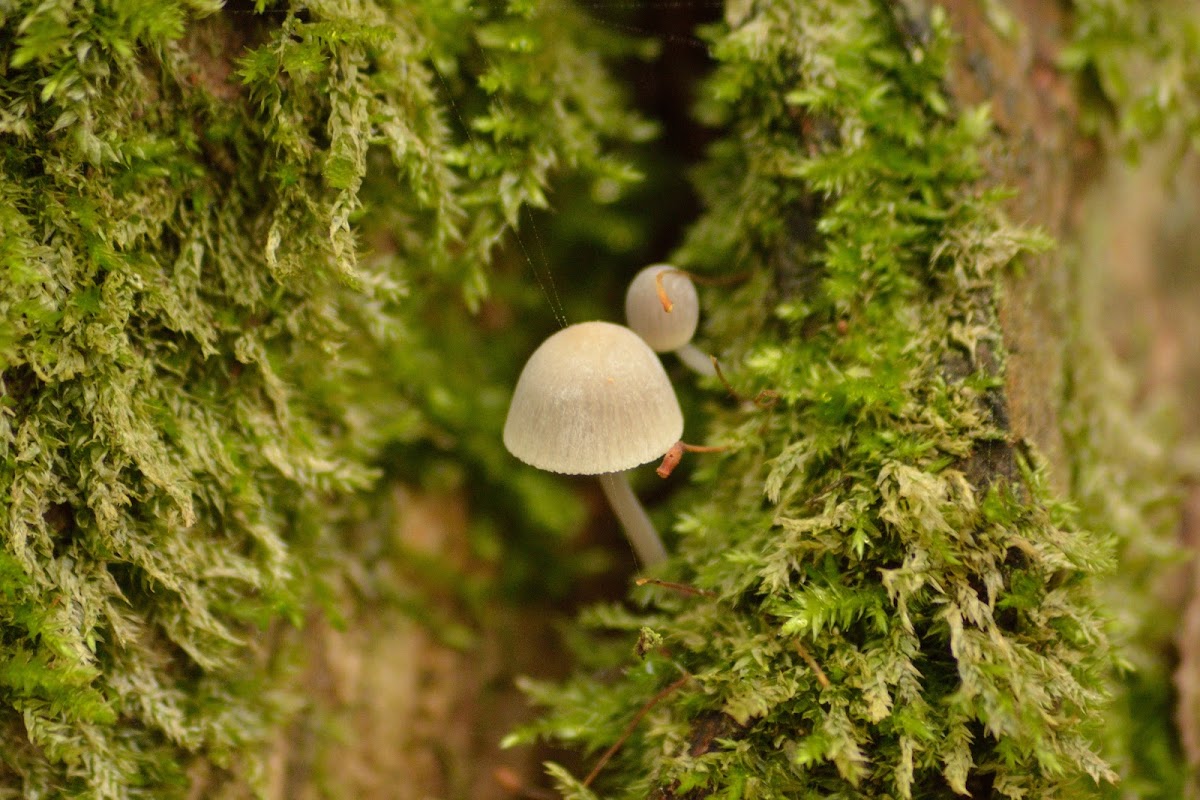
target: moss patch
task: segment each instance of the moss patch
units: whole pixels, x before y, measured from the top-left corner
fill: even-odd
[[[0,360],[4,392],[0,426],[0,594],[0,783],[31,796],[166,797],[185,794],[187,761],[197,757],[252,782],[262,775],[255,753],[289,703],[276,689],[289,659],[274,657],[345,557],[337,533],[351,494],[372,485],[385,443],[430,447],[447,426],[469,441],[472,407],[496,409],[504,395],[484,382],[458,393],[474,405],[453,404],[441,370],[421,368],[447,351],[418,319],[431,302],[479,304],[487,260],[525,207],[545,205],[549,176],[563,171],[624,186],[635,175],[611,150],[647,131],[624,107],[597,54],[605,49],[570,8],[536,16],[529,5],[346,2],[222,4],[168,0],[90,4],[51,1],[10,5],[0,19]],[[496,463],[499,443],[468,448],[464,463]],[[523,497],[548,494],[541,484],[526,482]],[[365,239],[386,255],[360,259]],[[555,522],[570,504],[545,502]]]
[[[1024,252],[1045,248],[1044,238],[1002,220],[999,195],[982,187],[978,152],[993,134],[984,109],[956,109],[942,89],[952,35],[939,12],[915,27],[881,3],[731,4],[724,24],[708,32],[721,65],[707,87],[704,115],[732,129],[698,177],[709,207],[680,252],[682,263],[702,270],[752,270],[753,279],[733,296],[707,296],[711,341],[723,349],[731,378],[747,398],[767,389],[779,399],[770,409],[713,401],[707,439],[733,450],[696,468],[697,491],[680,515],[670,576],[712,594],[695,596],[649,587],[635,592],[636,610],[607,606],[584,616],[600,637],[579,654],[585,669],[567,684],[529,686],[549,714],[514,738],[548,737],[596,753],[613,743],[644,703],[683,674],[691,678],[652,708],[596,784],[604,797],[1088,797],[1114,775],[1091,743],[1109,652],[1090,577],[1113,566],[1110,542],[1078,528],[1075,513],[1053,499],[1033,449],[1007,435],[1003,393],[1004,355],[993,303],[1000,273]],[[663,647],[639,660],[630,654],[643,627],[662,637]],[[594,795],[557,766],[550,770],[567,798]]]

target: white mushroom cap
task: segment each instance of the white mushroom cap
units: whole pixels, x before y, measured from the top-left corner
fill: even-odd
[[[657,356],[642,339],[625,327],[605,322],[586,322],[567,327],[550,336],[530,357],[517,382],[503,433],[504,444],[515,457],[531,465],[552,472],[589,475],[622,471],[659,458],[682,436],[683,417],[673,389]]]
[[[699,299],[695,286],[689,277],[668,264],[656,264],[645,268],[636,275],[627,290],[625,308],[628,325],[657,352],[674,351],[690,342],[696,330],[699,316]],[[673,305],[672,312],[665,311],[657,293],[656,281],[658,273],[669,271],[663,278],[663,288]]]

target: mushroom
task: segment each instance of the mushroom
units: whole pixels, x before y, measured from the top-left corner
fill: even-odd
[[[689,367],[701,375],[712,376],[716,372],[710,357],[690,342],[698,326],[699,300],[695,285],[687,273],[668,264],[655,264],[642,269],[630,283],[625,300],[626,319],[629,327],[646,341],[656,352],[673,351]]]
[[[530,357],[517,382],[503,432],[504,446],[518,459],[540,469],[564,474],[597,475],[603,490],[640,560],[648,567],[663,562],[667,556],[659,536],[629,484],[624,471],[662,457],[682,436],[683,418],[677,398],[658,357],[642,339],[627,328],[607,322],[586,322],[568,326],[549,337]]]

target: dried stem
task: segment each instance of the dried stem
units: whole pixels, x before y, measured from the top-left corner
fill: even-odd
[[[813,672],[818,682],[822,688],[829,688],[831,683],[819,664],[799,640],[793,640],[794,647],[802,658]]]
[[[727,379],[715,356],[710,356],[714,373],[727,390],[731,397],[740,402],[745,402],[746,398],[737,391]],[[763,409],[768,409],[774,406],[780,399],[779,393],[771,389],[763,389],[751,401],[756,406]]]
[[[664,455],[662,462],[656,471],[660,478],[665,479],[670,476],[680,462],[685,451],[690,452],[708,453],[723,452],[729,449],[728,446],[706,446],[692,445],[678,440]]]
[[[720,286],[729,285],[740,282],[749,278],[751,273],[746,272],[733,275],[718,277],[698,275],[675,267],[659,271],[655,276],[656,292],[665,312],[670,314],[674,306],[666,292],[663,282],[664,276],[671,273],[676,273],[684,276],[696,283],[709,286]]]
[[[618,739],[600,758],[589,774],[582,782],[584,786],[590,786],[603,768],[619,750],[631,735],[641,721],[656,705],[691,679],[691,674],[684,674],[683,676],[660,691],[645,704],[641,708],[623,731]]]
[[[717,597],[717,593],[707,590],[701,589],[684,584],[651,578],[643,578],[634,579],[637,586],[652,585],[673,590],[685,594],[696,595],[708,597]]]

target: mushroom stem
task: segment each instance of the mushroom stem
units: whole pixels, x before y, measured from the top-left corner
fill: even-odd
[[[667,554],[655,528],[633,491],[624,472],[599,474],[598,478],[604,493],[625,531],[627,538],[644,567],[650,568],[666,561]]]
[[[673,351],[684,364],[700,375],[708,377],[716,375],[716,370],[710,357],[690,342]]]

